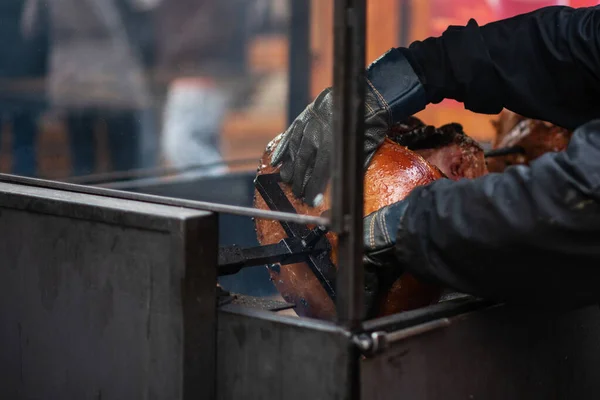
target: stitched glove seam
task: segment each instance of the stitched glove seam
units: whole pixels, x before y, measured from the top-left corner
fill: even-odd
[[[367,120],[377,115],[379,111],[385,111],[387,118],[387,126],[389,127],[393,124],[392,117],[392,111],[390,106],[383,96],[372,83],[369,79],[365,79],[371,88],[374,95],[379,101],[382,107],[382,109],[374,112],[373,115],[368,116]]]

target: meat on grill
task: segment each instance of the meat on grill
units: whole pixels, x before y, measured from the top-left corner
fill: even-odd
[[[427,161],[436,166],[450,179],[455,180],[463,178],[474,178],[487,174],[487,168],[483,148],[474,140],[465,134],[461,125],[456,123],[447,124],[437,128],[430,125],[426,125],[419,119],[412,117],[404,122],[393,127],[388,136],[398,144],[405,146],[423,156]]]
[[[503,110],[499,115],[497,120],[492,122],[496,131],[496,135],[493,144],[494,149],[517,147],[521,149],[522,153],[491,157],[487,159],[488,168],[489,172],[501,172],[511,165],[527,165],[532,161],[546,153],[565,150],[573,133],[566,129],[541,120],[529,119],[508,110]]]
[[[415,187],[430,183],[447,175],[450,179],[473,178],[486,172],[482,149],[462,132],[458,125],[452,124],[439,129],[426,127],[418,119],[410,119],[404,124],[396,126],[374,156],[365,173],[364,188],[364,214],[366,215],[405,198]],[[329,320],[336,319],[335,305],[305,262],[289,265],[269,267],[270,276],[277,289],[285,300],[296,305],[295,312],[301,316]],[[418,281],[408,274],[391,276],[389,282],[382,282],[383,289],[378,298],[373,316],[382,316],[422,307],[440,301],[441,287]],[[262,219],[254,219],[258,240],[261,245],[274,244],[285,238],[286,234],[278,221]],[[330,209],[329,187],[325,194],[325,200],[319,207],[311,208],[293,195],[289,185],[281,184],[284,193],[299,214],[318,216]],[[279,168],[270,166],[272,150],[281,138],[277,137],[270,143],[260,162],[257,175],[276,173]],[[331,260],[337,269],[336,236],[330,232],[326,235],[332,245]],[[254,207],[265,210],[267,206],[259,193],[255,192]]]

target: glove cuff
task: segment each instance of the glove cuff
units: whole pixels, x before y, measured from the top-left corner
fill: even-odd
[[[382,109],[388,110],[392,123],[397,123],[423,110],[429,104],[424,86],[408,60],[400,48],[393,48],[384,54],[370,65],[366,71],[367,87],[374,95]]]
[[[364,248],[365,250],[364,261],[371,264],[380,265],[387,264],[395,259],[395,252],[396,236],[400,222],[408,204],[402,201],[385,207],[365,217],[364,224]]]

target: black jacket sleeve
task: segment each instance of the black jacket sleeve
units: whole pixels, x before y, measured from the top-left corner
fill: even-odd
[[[567,151],[547,154],[526,166],[509,167],[503,174],[490,174],[477,179],[456,182],[441,180],[414,190],[407,199],[409,203],[397,236],[397,255],[408,271],[423,279],[432,280],[460,291],[495,300],[568,306],[597,301],[600,293],[600,118],[600,7],[575,9],[567,7],[551,7],[479,27],[473,20],[465,27],[451,27],[441,36],[412,44],[406,52],[425,86],[429,101],[433,103],[449,98],[463,102],[466,108],[480,113],[496,113],[506,108],[530,118],[545,120],[575,130]]]
[[[407,198],[409,203],[397,236],[397,254],[408,271],[423,279],[432,280],[460,291],[494,300],[545,304],[576,305],[597,301],[600,290],[600,119],[576,129],[567,150],[559,153],[547,153],[527,166],[512,166],[502,174],[495,173],[471,180],[452,181],[442,180],[415,189]]]
[[[545,120],[569,129],[574,129],[584,123],[600,116],[600,6],[576,9],[568,7],[546,7],[533,12],[481,26],[472,19],[465,27],[453,26],[447,29],[441,37],[415,42],[404,50],[424,85],[430,102],[437,103],[445,98],[454,99],[464,103],[465,108],[475,112],[495,114],[506,108],[529,118]]]

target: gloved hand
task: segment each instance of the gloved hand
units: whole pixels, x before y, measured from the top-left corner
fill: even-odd
[[[296,119],[286,131],[274,152],[272,159],[273,167],[281,163],[280,175],[283,181],[292,184],[293,193],[311,206],[316,205],[314,201],[319,194],[323,193],[329,180],[332,145],[332,116],[333,112],[332,89],[328,88],[323,91]],[[392,49],[369,66],[366,71],[365,150],[365,169],[370,162],[373,155],[383,141],[390,126],[424,109],[428,102],[423,85],[404,54],[404,49]]]
[[[364,251],[363,262],[366,268],[380,268],[392,266],[401,268],[395,252],[396,239],[397,233],[401,226],[402,219],[408,206],[406,199],[401,201],[394,203],[368,215],[364,219],[364,228],[363,232],[364,238]]]
[[[363,243],[364,247],[363,263],[365,274],[365,304],[368,318],[375,317],[381,296],[389,290],[393,284],[404,272],[401,262],[396,256],[395,246],[397,233],[400,228],[402,218],[408,205],[408,201],[401,201],[385,207],[364,217]]]

